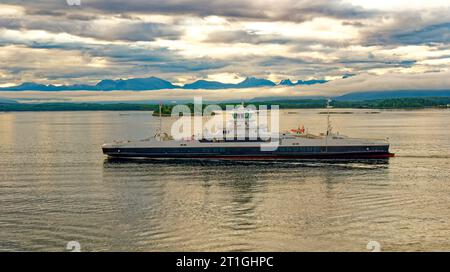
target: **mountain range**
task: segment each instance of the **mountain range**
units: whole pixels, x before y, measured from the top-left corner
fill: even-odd
[[[94,85],[81,84],[69,85],[47,85],[30,82],[26,82],[16,86],[6,87],[0,88],[0,91],[73,91],[77,90],[98,91],[128,90],[137,91],[151,90],[172,89],[218,89],[241,88],[270,87],[280,85],[290,86],[299,85],[309,85],[326,83],[326,80],[299,80],[295,83],[288,79],[283,80],[278,84],[266,79],[262,79],[253,77],[248,77],[244,80],[238,83],[224,83],[216,81],[199,80],[182,86],[172,84],[171,82],[155,77],[149,77],[147,78],[138,78],[113,80],[109,79],[102,80]]]

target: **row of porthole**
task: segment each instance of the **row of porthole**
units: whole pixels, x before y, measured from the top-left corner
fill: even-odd
[[[223,149],[217,150],[219,149],[213,149],[213,152],[224,152],[224,150]],[[306,151],[313,151],[313,148],[306,148],[305,152]],[[290,150],[289,148],[285,148],[286,151],[296,151],[294,150]],[[369,151],[370,151],[370,147],[366,147],[366,150]],[[116,151],[119,153],[122,151],[119,149]],[[295,143],[292,145],[299,145],[299,143]],[[181,146],[186,146],[186,144],[181,144]],[[203,150],[204,152],[206,151],[204,150]],[[376,151],[378,150],[373,150]],[[322,148],[323,150],[323,147]]]

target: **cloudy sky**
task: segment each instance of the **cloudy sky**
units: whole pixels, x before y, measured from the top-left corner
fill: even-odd
[[[81,0],[81,6],[67,4],[76,0],[1,0],[0,5],[0,86],[13,85],[28,81],[57,84],[94,83],[101,79],[155,76],[180,84],[200,79],[216,80],[224,82],[237,82],[248,76],[266,78],[277,82],[284,78],[297,79],[336,79],[345,74],[356,74],[360,84],[369,78],[382,85],[386,83],[382,78],[411,79],[430,80],[430,84],[442,81],[448,83],[450,56],[450,2],[446,0],[379,0],[375,1],[363,0],[257,0],[248,1],[242,0],[132,0],[128,1],[110,0]],[[356,80],[348,78],[349,85]],[[414,85],[417,80],[405,84]]]

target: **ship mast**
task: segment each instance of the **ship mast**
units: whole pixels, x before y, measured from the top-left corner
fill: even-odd
[[[160,102],[159,109],[159,128],[161,134],[162,131],[162,105]]]
[[[332,133],[332,129],[330,117],[330,111],[331,105],[330,107],[331,98],[329,98],[328,97],[326,106],[327,108],[327,130],[325,138],[325,149],[327,153],[328,151],[328,138],[331,134]]]
[[[162,128],[162,102],[160,102],[159,107],[159,128],[157,133],[158,139],[159,140],[161,140]]]

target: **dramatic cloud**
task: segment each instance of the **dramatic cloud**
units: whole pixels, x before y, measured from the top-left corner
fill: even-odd
[[[138,13],[153,14],[190,15],[198,17],[204,17],[213,15],[245,19],[269,20],[282,21],[294,21],[299,22],[309,20],[315,17],[329,17],[346,19],[351,18],[366,18],[375,12],[353,4],[334,0],[267,0],[253,1],[231,0],[226,1],[218,0],[134,0],[125,2],[118,0],[82,0],[82,4],[79,8],[103,13],[118,14],[133,14]],[[27,13],[42,14],[47,14],[67,11],[67,7],[63,1],[43,0],[30,2],[26,4]],[[23,1],[6,0],[5,3],[12,4],[23,5]]]
[[[248,76],[263,77],[277,82],[284,78],[297,79],[337,79],[348,73],[378,78],[370,82],[383,86],[389,75],[405,75],[408,81],[426,74],[446,75],[450,62],[450,2],[437,0],[379,1],[353,0],[263,0],[259,1],[231,0],[133,0],[129,1],[109,0],[81,0],[81,6],[69,6],[66,1],[43,0],[37,1],[5,0],[0,5],[0,86],[12,85],[27,81],[58,84],[92,83],[105,78],[121,78],[155,76],[180,84],[200,79],[234,82]],[[342,84],[349,84],[358,77],[344,80]],[[321,88],[342,83],[338,80]],[[241,90],[234,95],[243,95]]]

